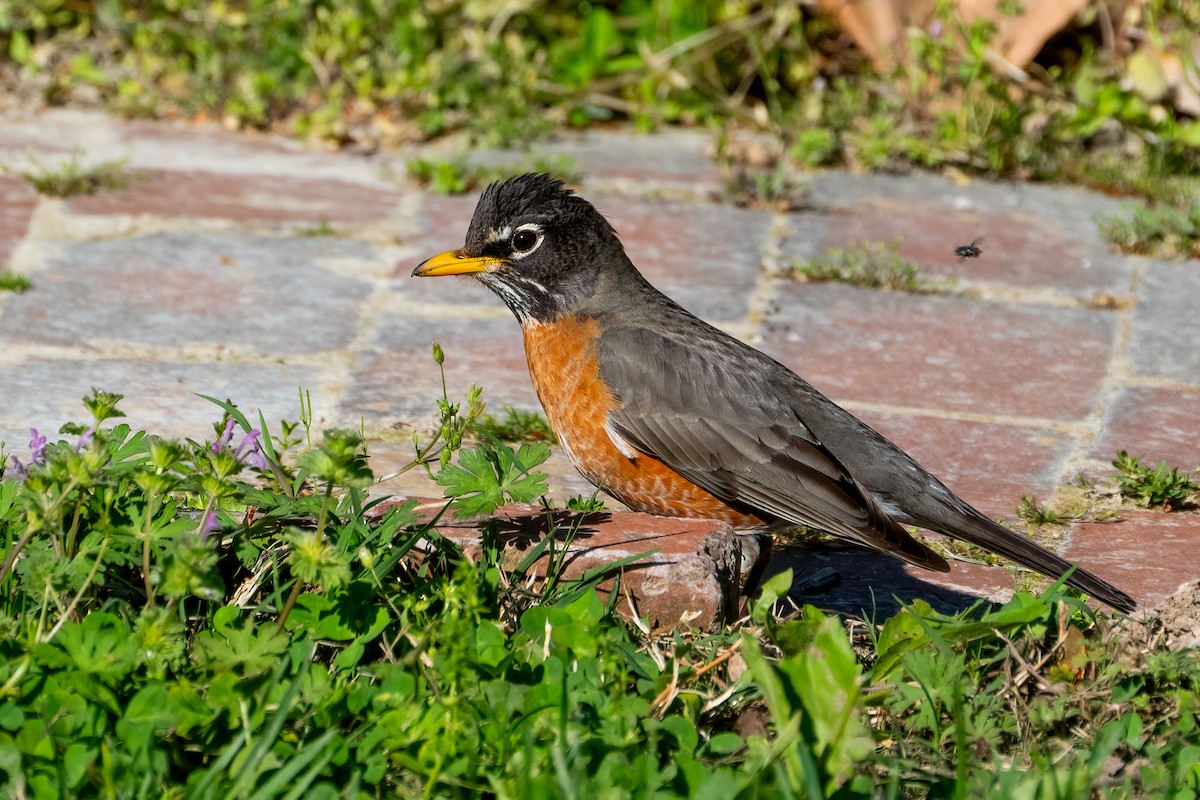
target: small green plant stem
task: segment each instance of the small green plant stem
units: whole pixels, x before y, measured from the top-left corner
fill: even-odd
[[[297,575],[293,586],[276,623],[278,629],[282,630],[290,613],[303,589],[304,581]],[[327,521],[328,513],[331,502],[333,490],[333,482],[328,482],[317,524],[317,535],[322,537]]]
[[[0,689],[0,697],[7,697],[11,695],[17,696],[21,694],[21,690],[17,688],[32,660],[32,656],[26,655],[15,668],[9,678]]]
[[[151,524],[157,501],[157,490],[150,489],[147,497],[146,510],[143,528],[143,577],[146,594],[146,608],[155,608],[155,594],[151,579],[150,561],[151,557]]]
[[[446,429],[444,425],[424,448],[418,448],[413,459],[409,463],[390,473],[380,478],[376,483],[381,483],[395,478],[406,473],[417,466],[424,467],[429,473],[429,465],[437,461],[441,451],[440,447],[435,453],[434,449],[442,441]]]
[[[312,446],[311,430],[313,423],[313,418],[311,398],[311,393],[303,389],[298,389],[299,393],[300,411],[300,421],[304,428],[307,446],[310,450]]]
[[[79,484],[78,478],[72,478],[46,510],[43,518],[48,520],[57,516],[59,508],[70,494]],[[67,548],[73,546],[73,535],[77,530],[81,501],[77,501],[76,511],[71,528],[68,533]],[[57,534],[50,532],[51,542],[55,555],[60,558],[64,557],[64,546]],[[4,572],[0,572],[0,581],[4,576]],[[68,553],[66,557],[72,557],[73,553]],[[19,552],[15,547],[14,553]]]
[[[209,498],[203,511],[200,517],[200,524],[202,529],[210,513],[215,513],[215,506],[217,499],[215,494],[209,496]]]
[[[4,563],[0,567],[0,584],[4,581],[20,553],[27,545],[38,529],[31,528],[15,543]],[[77,485],[77,479],[72,479],[60,496],[50,507],[47,517],[51,516],[64,499]],[[76,511],[68,541],[68,545],[73,545],[73,536],[77,529],[81,506],[77,504]],[[59,546],[57,537],[51,536],[56,555],[62,556]]]
[[[57,604],[57,599],[54,595],[51,583],[48,579],[45,583],[41,604],[41,609],[34,637],[34,643],[40,641],[41,637],[41,632],[44,628],[49,611],[49,601],[53,599]]]
[[[542,592],[544,602],[550,599],[555,589],[562,580],[567,558],[570,554],[571,545],[577,536],[586,515],[580,513],[568,528],[561,547],[556,550],[555,545],[557,538],[557,527],[554,522],[553,514],[547,507],[548,527],[547,539],[548,543],[546,578]]]
[[[98,553],[92,567],[84,581],[56,624],[39,642],[43,643],[49,642],[70,618],[85,593],[90,587],[102,561],[110,539],[106,535],[102,540]]]
[[[77,499],[70,528],[67,533],[65,549],[67,558],[73,558],[75,554],[75,548],[81,514],[83,503],[82,498]]]
[[[328,482],[326,489],[317,523],[317,530],[318,536],[323,535],[326,526],[329,508],[331,504],[333,489],[333,482]]]
[[[0,567],[0,584],[4,581],[21,552],[27,545],[36,531],[31,528],[24,533],[13,546],[8,556]]]
[[[282,631],[284,624],[287,624],[289,614],[292,613],[292,609],[300,598],[300,590],[304,588],[304,581],[301,581],[300,576],[295,576],[295,582],[292,586],[292,590],[288,595],[288,599],[283,602],[283,607],[280,611],[280,619],[275,620],[275,627]]]
[[[299,596],[302,590],[304,582],[297,574],[294,578],[294,584],[276,622],[276,626],[278,630],[283,630],[287,619]]]
[[[442,437],[440,430],[425,448],[418,450],[413,460],[404,466],[390,474],[387,478],[393,478],[404,474],[410,470],[418,466],[426,467],[430,464],[438,460],[437,458],[441,452],[441,448],[434,452],[434,447],[439,444]]]

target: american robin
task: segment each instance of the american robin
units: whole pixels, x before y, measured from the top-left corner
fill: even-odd
[[[472,274],[501,298],[520,320],[531,379],[558,441],[577,469],[590,481],[632,509],[663,515],[723,519],[738,527],[802,523],[887,552],[918,566],[945,572],[950,565],[901,526],[914,525],[980,546],[1056,579],[1072,568],[1067,561],[993,522],[956,495],[899,448],[773,359],[698,319],[656,289],[635,269],[611,225],[592,205],[547,175],[528,174],[490,185],[481,196],[468,229],[464,247],[429,258],[414,270],[415,277]],[[1132,598],[1089,572],[1078,568],[1066,582],[1124,612],[1136,608]]]

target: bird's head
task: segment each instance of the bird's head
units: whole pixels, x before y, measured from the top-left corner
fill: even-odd
[[[413,276],[473,275],[502,298],[521,321],[547,322],[560,316],[581,311],[592,298],[605,270],[632,269],[610,224],[589,202],[577,196],[561,182],[541,173],[531,173],[494,183],[483,192],[471,220],[463,248],[442,253],[423,262],[414,271]]]

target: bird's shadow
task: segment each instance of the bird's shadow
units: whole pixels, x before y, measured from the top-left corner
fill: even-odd
[[[483,524],[492,526],[499,542],[506,547],[510,547],[519,552],[524,552],[552,535],[556,541],[564,545],[573,542],[582,544],[597,534],[597,527],[607,523],[611,517],[611,512],[584,512],[565,510],[546,510],[533,513],[499,515],[486,520]],[[482,523],[477,518],[439,523],[438,528],[444,530],[457,527],[465,529],[476,529]]]
[[[811,604],[827,611],[882,620],[895,614],[904,605],[920,599],[942,613],[954,613],[981,602],[992,602],[987,591],[970,592],[923,578],[921,572],[907,570],[902,562],[890,555],[837,540],[776,545],[767,559],[754,568],[744,565],[750,576],[743,595],[756,596],[762,583],[788,569],[792,569],[792,587],[778,609],[782,614],[795,607]],[[612,515],[608,511],[587,512],[516,506],[502,508],[482,524],[492,526],[498,544],[517,553],[526,552],[552,535],[561,546],[574,545],[563,566],[610,546],[629,547],[630,541],[604,543],[593,541]],[[474,537],[482,519],[441,519],[436,527],[445,534],[459,528]],[[652,556],[624,568],[641,570],[665,562]],[[635,540],[653,550],[655,535]],[[1002,584],[1008,582],[1003,570],[996,567],[997,579]],[[959,575],[959,584],[971,583],[971,576]],[[834,580],[821,580],[833,574]]]
[[[763,570],[760,584],[788,569],[792,570],[792,587],[785,599],[798,606],[811,604],[827,611],[879,619],[890,617],[915,600],[923,600],[940,613],[954,613],[984,601],[985,606],[995,601],[986,591],[972,592],[946,586],[910,572],[901,561],[889,555],[848,543],[831,541],[777,546]],[[1003,569],[997,567],[998,577],[1004,575]]]

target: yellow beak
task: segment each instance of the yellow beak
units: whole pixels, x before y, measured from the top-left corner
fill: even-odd
[[[441,253],[426,260],[416,267],[412,275],[418,277],[422,277],[467,274],[488,271],[495,264],[501,263],[502,259],[488,256],[484,257],[468,257],[460,250],[452,250]]]

